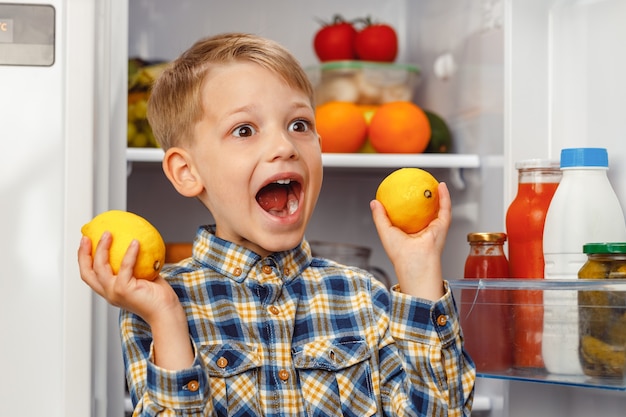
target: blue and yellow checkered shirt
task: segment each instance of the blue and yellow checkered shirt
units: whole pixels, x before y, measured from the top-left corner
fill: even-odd
[[[457,312],[449,289],[440,301],[433,303],[407,296],[395,291],[389,292],[367,272],[323,259],[312,258],[307,241],[293,250],[274,254],[264,258],[245,248],[217,238],[212,227],[200,227],[195,241],[192,258],[165,267],[162,273],[177,293],[186,312],[195,355],[194,365],[186,370],[170,371],[156,367],[152,360],[150,328],[140,317],[122,310],[120,321],[126,372],[136,416],[355,416],[470,416],[475,372],[473,363],[463,350]]]

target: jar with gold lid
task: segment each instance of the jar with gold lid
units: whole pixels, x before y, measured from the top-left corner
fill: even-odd
[[[506,371],[511,367],[512,361],[510,303],[509,295],[506,290],[490,289],[482,289],[480,287],[475,290],[463,290],[461,296],[461,326],[463,330],[465,348],[474,361],[478,372]],[[469,250],[464,269],[464,279],[504,279],[509,277],[509,266],[503,247],[507,237],[505,233],[497,232],[479,232],[468,234]]]
[[[582,368],[586,375],[600,377],[614,377],[623,378],[626,374],[626,291],[603,290],[579,291],[578,299],[579,303],[579,330],[580,338],[579,351]],[[612,243],[588,243],[583,246],[583,251],[587,256],[587,260],[578,273],[579,279],[626,279],[626,242],[616,242]]]

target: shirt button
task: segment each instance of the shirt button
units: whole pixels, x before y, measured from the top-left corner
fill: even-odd
[[[217,366],[221,368],[225,368],[228,364],[228,360],[226,358],[222,357],[220,357],[217,361]]]
[[[268,265],[264,265],[262,268],[262,272],[265,274],[271,274],[272,272],[272,268]]]
[[[194,392],[198,390],[199,389],[199,385],[198,381],[194,380],[190,380],[187,385],[187,389],[192,392]]]
[[[447,322],[448,319],[446,315],[439,315],[436,320],[439,326],[444,326],[448,323]]]
[[[269,311],[274,315],[279,315],[280,313],[280,309],[277,307],[273,305],[269,307]]]
[[[289,372],[286,370],[284,369],[278,372],[280,373],[278,374],[279,378],[283,381],[287,381],[289,378]]]
[[[241,268],[237,267],[233,270],[233,275],[236,276],[240,276],[242,273],[243,272]]]

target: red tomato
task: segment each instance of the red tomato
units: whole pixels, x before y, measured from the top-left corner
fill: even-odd
[[[355,47],[358,59],[367,61],[388,62],[393,62],[396,58],[398,50],[398,40],[396,32],[391,26],[384,24],[369,24],[357,33],[355,43]]]
[[[314,49],[317,56],[322,62],[334,60],[351,60],[356,59],[356,52],[354,47],[357,31],[351,23],[344,21],[340,16],[335,16],[333,22],[322,27],[316,34],[314,38]]]

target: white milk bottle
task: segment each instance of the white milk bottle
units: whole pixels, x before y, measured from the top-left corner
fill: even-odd
[[[626,242],[626,227],[623,210],[607,176],[608,164],[607,150],[603,148],[570,148],[561,150],[560,165],[563,175],[551,202],[546,215],[543,237],[543,248],[545,263],[544,275],[546,280],[575,280],[579,270],[586,261],[586,256],[583,252],[583,244],[591,242]],[[545,290],[544,295],[544,320],[542,346],[543,361],[548,372],[558,374],[584,375],[579,361],[578,300],[577,290]]]

